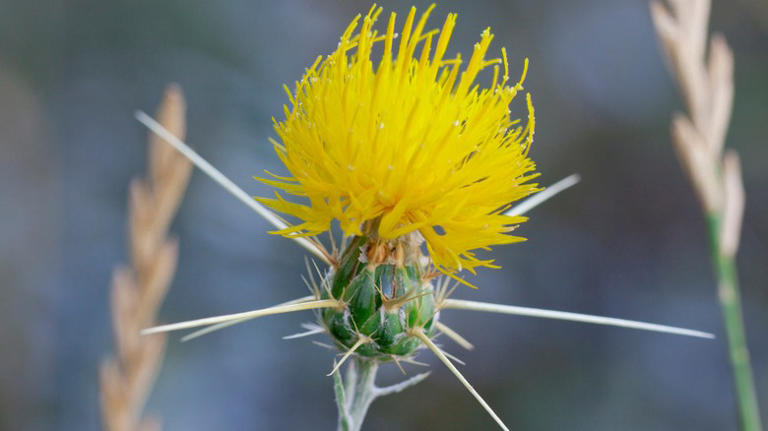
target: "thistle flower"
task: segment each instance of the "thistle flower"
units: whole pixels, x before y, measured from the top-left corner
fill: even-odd
[[[288,338],[327,333],[341,356],[331,369],[338,408],[340,430],[359,430],[371,402],[379,396],[395,393],[424,379],[428,373],[419,374],[399,384],[383,388],[375,386],[376,369],[381,362],[414,363],[418,350],[429,349],[446,365],[503,430],[508,428],[453,364],[456,359],[433,341],[440,333],[469,350],[472,344],[441,321],[442,310],[460,309],[576,321],[709,338],[709,333],[629,320],[448,298],[461,280],[458,271],[493,266],[492,260],[475,257],[476,250],[523,240],[509,234],[524,218],[522,214],[579,180],[572,176],[512,207],[511,203],[539,190],[530,180],[536,176],[533,163],[528,157],[534,129],[533,107],[527,95],[528,119],[525,125],[510,118],[509,104],[522,88],[528,61],[517,84],[510,85],[506,53],[502,48],[501,59],[485,59],[493,35],[486,29],[462,72],[461,57],[443,59],[457,15],[449,14],[441,30],[424,31],[431,7],[415,22],[415,9],[411,9],[399,37],[399,50],[394,54],[396,18],[392,13],[383,36],[372,28],[383,9],[374,6],[363,19],[359,34],[353,34],[361,20],[358,16],[343,34],[336,52],[316,60],[291,92],[286,87],[291,107],[284,106],[285,120],[273,122],[281,142],[271,141],[290,174],[261,180],[308,202],[291,203],[278,192],[275,199],[251,198],[184,143],[141,111],[136,118],[189,158],[208,175],[277,228],[276,232],[294,240],[328,265],[327,271],[308,261],[306,284],[312,294],[269,308],[148,328],[145,334],[203,326],[182,339],[187,340],[261,316],[314,309],[318,322],[306,325],[307,331]],[[474,82],[482,68],[494,68],[490,88],[481,90]],[[302,220],[292,226],[258,202]],[[338,247],[329,226],[337,219],[344,235]],[[374,44],[383,42],[383,56],[375,66],[371,54]],[[324,248],[317,235],[328,231],[331,249]],[[351,358],[344,383],[339,368]]]
[[[534,114],[530,94],[527,95],[528,120],[525,125],[510,116],[509,106],[520,90],[527,70],[527,59],[519,82],[510,84],[506,50],[501,48],[501,58],[486,59],[493,36],[489,29],[483,31],[465,68],[460,54],[448,59],[445,55],[457,15],[449,14],[440,30],[424,30],[433,5],[415,23],[416,9],[412,8],[398,37],[396,33],[396,14],[391,12],[384,35],[372,29],[383,9],[374,6],[363,19],[358,35],[359,15],[344,31],[336,51],[325,57],[320,56],[295,85],[293,93],[285,86],[290,102],[283,121],[272,120],[281,142],[273,141],[276,152],[292,176],[261,180],[282,189],[285,193],[307,198],[308,204],[289,203],[278,192],[275,199],[259,199],[264,205],[302,220],[301,224],[277,231],[285,235],[316,235],[328,230],[332,220],[338,220],[345,235],[360,235],[366,223],[376,219],[376,236],[389,241],[417,231],[425,240],[430,260],[441,270],[452,271],[492,265],[493,260],[476,258],[474,250],[524,240],[509,234],[525,217],[504,214],[513,202],[539,190],[530,180],[536,176],[534,163],[527,156],[534,136]],[[492,66],[494,75],[487,90],[475,83],[479,72]],[[371,59],[375,44],[384,44],[382,59]],[[400,40],[397,54],[393,53],[396,38]]]

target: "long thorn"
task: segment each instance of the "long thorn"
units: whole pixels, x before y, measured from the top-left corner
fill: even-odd
[[[400,371],[403,375],[408,375],[400,362],[400,361],[396,355],[390,355],[390,357],[396,365]]]
[[[504,213],[504,215],[511,216],[523,215],[525,213],[553,197],[559,193],[576,184],[580,181],[580,176],[577,174],[574,174],[562,179],[548,187],[544,190],[526,199]]]
[[[256,212],[267,221],[279,230],[288,228],[287,224],[281,220],[278,216],[256,201],[195,151],[148,115],[142,111],[136,111],[135,118],[154,133],[173,147],[186,157],[213,180],[238,199]],[[290,237],[300,245],[326,263],[330,264],[327,252],[316,243],[304,237]]]
[[[311,262],[315,269],[321,284],[326,278],[315,261],[313,260],[315,259],[311,259]]]
[[[443,354],[444,354],[451,360],[463,366],[467,366],[465,362],[454,355],[449,353],[449,352],[442,350]]]
[[[314,340],[312,340],[312,343],[316,345],[324,348],[330,350],[334,350],[337,348],[333,346],[332,345]]]
[[[231,326],[246,322],[249,319],[240,319],[231,321],[213,325],[211,325],[202,329],[195,331],[182,337],[180,341],[185,342],[195,339],[207,334],[224,329]]]
[[[326,332],[325,328],[319,327],[318,328],[312,329],[307,331],[286,336],[282,337],[283,340],[288,340],[306,337]]]
[[[412,332],[413,334],[420,339],[457,378],[476,399],[502,429],[506,431],[510,431],[507,427],[485,401],[447,357],[432,341],[421,329],[417,329]]]
[[[239,319],[221,323],[212,325],[197,331],[195,331],[181,338],[181,342],[186,342],[204,335],[239,324],[251,320],[248,318],[242,318],[244,319]],[[276,305],[277,306],[282,306],[300,303],[310,301],[317,298],[313,296],[307,296]]]
[[[334,235],[331,229],[329,229],[328,232],[329,241],[331,245],[331,254],[333,258],[334,261],[338,260],[338,248],[337,248],[335,240]]]
[[[366,337],[360,337],[356,343],[345,353],[339,362],[335,364],[334,368],[332,370],[327,376],[331,376],[336,373],[343,363],[362,345],[371,340]]]
[[[158,326],[142,330],[140,334],[145,335],[161,332],[166,332],[233,321],[233,320],[242,321],[264,316],[312,309],[336,307],[340,304],[337,300],[325,300],[311,301],[302,303],[271,307],[257,310],[205,318]]]
[[[716,338],[713,334],[701,331],[637,321],[569,312],[533,308],[454,299],[446,299],[442,304],[442,309],[459,309],[515,315],[572,321],[644,330],[687,336],[711,339]]]
[[[459,345],[467,350],[471,350],[475,347],[465,338],[446,325],[438,321],[436,324],[437,329]]]
[[[411,358],[400,358],[399,360],[402,362],[413,365],[424,367],[429,367],[429,364],[423,362],[417,361]]]

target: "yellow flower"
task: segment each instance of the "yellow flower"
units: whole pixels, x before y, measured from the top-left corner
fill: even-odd
[[[461,56],[443,58],[457,17],[449,13],[441,30],[423,31],[433,4],[414,25],[416,8],[412,8],[399,35],[395,31],[396,13],[391,13],[384,35],[372,29],[383,8],[374,6],[363,19],[359,34],[354,34],[361,17],[356,17],[343,33],[336,51],[326,57],[318,57],[292,91],[285,87],[291,106],[284,106],[285,120],[272,122],[281,142],[272,140],[277,153],[291,175],[260,180],[309,201],[304,203],[289,202],[276,192],[276,199],[258,199],[272,208],[300,219],[302,223],[277,232],[286,236],[315,235],[327,231],[334,218],[346,234],[360,234],[363,221],[377,220],[379,238],[392,239],[418,230],[425,240],[430,259],[443,273],[492,265],[493,260],[478,259],[475,250],[525,240],[509,234],[525,217],[503,215],[511,203],[538,190],[529,180],[537,176],[534,164],[527,156],[534,134],[533,106],[527,94],[528,124],[510,118],[509,104],[521,89],[528,65],[526,60],[520,83],[509,85],[506,51],[502,48],[502,58],[485,59],[493,35],[486,28],[463,72]],[[490,88],[482,89],[474,82],[480,71],[492,66],[493,73]],[[383,56],[375,62],[371,57],[374,45],[383,43]]]

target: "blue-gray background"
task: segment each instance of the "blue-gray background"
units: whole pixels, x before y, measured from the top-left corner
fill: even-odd
[[[516,71],[525,55],[532,60],[526,88],[533,92],[538,122],[533,154],[545,185],[576,171],[584,178],[579,186],[534,211],[521,231],[530,241],[494,250],[503,270],[482,272],[474,281],[481,289],[459,291],[459,297],[639,319],[712,331],[720,337],[715,342],[579,324],[462,312],[444,313],[443,319],[477,344],[471,353],[447,346],[469,363],[462,371],[514,429],[655,430],[736,430],[733,392],[699,207],[677,161],[668,135],[670,114],[681,107],[676,90],[664,67],[645,1],[515,2],[476,0],[440,2],[430,26],[439,27],[446,12],[459,11],[459,22],[448,52],[467,52],[487,24],[496,32],[495,48],[506,44]],[[189,142],[252,195],[269,192],[250,177],[266,169],[281,171],[266,138],[272,135],[270,117],[281,113],[283,83],[294,81],[318,54],[332,51],[346,23],[370,4],[350,1],[151,1],[0,1],[0,358],[0,428],[10,430],[94,430],[99,428],[97,365],[112,347],[108,309],[108,286],[113,265],[125,260],[126,191],[129,179],[144,172],[146,131],[131,117],[135,108],[153,111],[164,86],[173,80],[182,84],[189,100]],[[333,429],[335,418],[330,377],[331,353],[304,340],[281,341],[311,314],[264,318],[184,345],[173,338],[147,410],[161,414],[167,430]],[[268,225],[198,172],[194,175],[173,231],[181,240],[180,267],[160,315],[165,322],[257,308],[301,296],[302,250],[287,240],[266,234]],[[742,153],[748,202],[739,259],[747,324],[763,414],[768,417],[768,288],[768,172],[765,168],[768,152],[768,7],[764,2],[741,0],[714,4],[712,27],[726,33],[736,57],[736,104],[727,144]],[[435,359],[421,355],[436,370],[427,381],[397,396],[374,403],[367,429],[493,429],[493,423],[460,385]],[[393,382],[399,373],[389,367],[380,379]],[[409,3],[385,4],[404,16]]]

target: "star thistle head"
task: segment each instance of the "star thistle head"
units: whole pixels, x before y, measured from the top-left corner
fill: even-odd
[[[372,29],[383,9],[374,6],[364,18],[356,17],[343,33],[336,51],[325,57],[318,57],[291,92],[286,85],[290,106],[284,106],[285,120],[273,120],[280,142],[271,141],[290,174],[260,180],[309,201],[304,203],[289,202],[278,192],[275,199],[257,199],[274,209],[302,220],[299,224],[276,232],[288,236],[316,235],[328,230],[335,218],[346,235],[366,235],[390,240],[418,231],[425,240],[429,258],[440,271],[449,272],[481,266],[493,267],[492,261],[476,258],[475,250],[524,240],[509,233],[526,218],[504,214],[511,203],[539,190],[529,181],[536,176],[534,163],[527,157],[534,134],[533,106],[527,94],[528,123],[510,117],[509,105],[521,89],[527,68],[527,59],[519,82],[510,85],[506,52],[502,47],[501,58],[485,58],[494,35],[486,28],[464,68],[460,53],[453,58],[444,58],[457,14],[449,14],[440,30],[424,30],[433,5],[416,21],[413,7],[400,33],[395,33],[396,15],[391,13],[384,34]],[[481,70],[492,67],[491,85],[483,90],[475,81]],[[372,59],[373,46],[384,43],[381,59]]]
[[[484,59],[493,35],[486,29],[463,71],[460,58],[443,59],[457,15],[449,14],[441,30],[423,31],[432,6],[415,23],[415,8],[410,11],[398,40],[395,30],[395,14],[391,14],[383,36],[372,29],[383,9],[374,6],[365,17],[357,35],[359,16],[345,29],[336,52],[317,59],[291,91],[283,122],[273,121],[281,142],[272,142],[291,175],[261,180],[294,195],[307,199],[309,203],[290,203],[276,192],[276,198],[258,200],[303,221],[293,227],[258,203],[183,142],[144,113],[138,111],[137,118],[245,204],[286,235],[331,266],[325,272],[307,262],[308,278],[303,279],[313,294],[271,307],[147,328],[143,334],[202,327],[184,338],[189,339],[259,317],[315,309],[319,321],[289,339],[327,332],[342,357],[332,367],[340,430],[359,430],[369,405],[376,397],[397,392],[426,378],[425,373],[383,389],[375,385],[375,372],[380,362],[412,362],[419,349],[428,348],[459,380],[504,431],[507,426],[453,364],[457,360],[432,340],[441,333],[468,350],[473,345],[439,319],[444,310],[459,309],[567,320],[710,338],[713,334],[645,322],[448,298],[455,287],[445,277],[438,280],[432,266],[461,282],[453,272],[493,264],[475,257],[475,250],[523,240],[509,233],[526,218],[518,216],[578,181],[573,175],[512,209],[511,203],[537,191],[533,162],[527,156],[533,138],[534,118],[529,94],[527,98],[528,120],[524,126],[510,118],[509,104],[521,89],[528,62],[518,83],[509,86],[506,52],[501,49],[501,59]],[[313,236],[328,230],[335,218],[347,236],[329,253]],[[492,66],[491,87],[484,89],[473,83],[481,70]],[[370,55],[375,44],[383,42],[383,57],[374,64]],[[339,374],[340,367],[353,356],[344,381]],[[396,57],[393,52],[396,39],[399,45]]]

